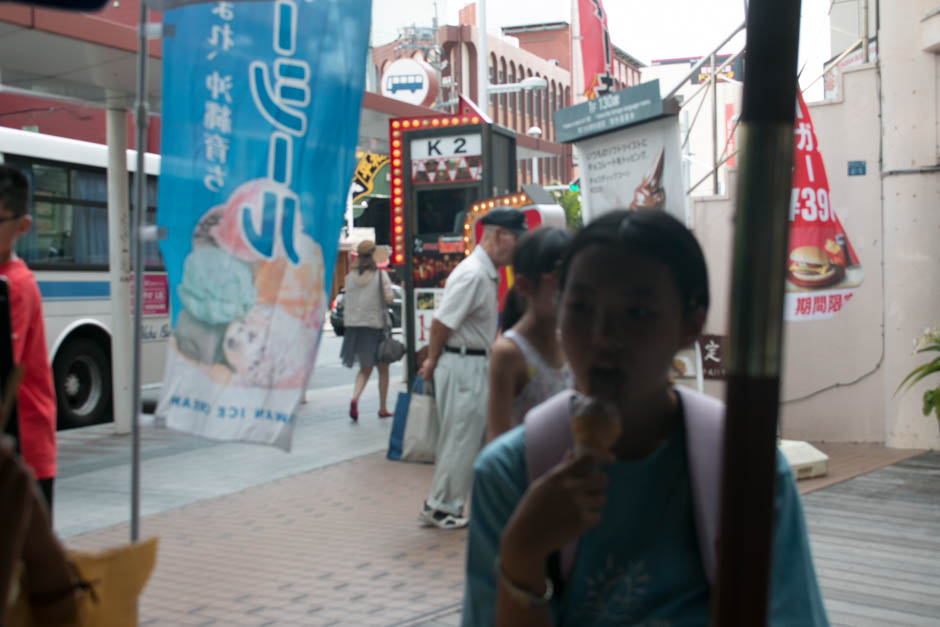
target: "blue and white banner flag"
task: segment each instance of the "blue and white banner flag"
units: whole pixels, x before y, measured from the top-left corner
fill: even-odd
[[[267,443],[289,450],[293,431],[293,414],[304,393],[315,360],[354,161],[369,34],[370,0],[280,0],[265,2],[217,2],[191,5],[164,13],[161,162],[157,221],[168,233],[161,247],[169,278],[173,329],[158,414],[169,427],[214,439]]]

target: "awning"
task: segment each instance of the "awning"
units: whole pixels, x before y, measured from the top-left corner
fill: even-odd
[[[135,94],[137,34],[136,25],[119,24],[87,13],[56,11],[12,3],[0,3],[0,90],[46,98],[77,101],[87,106],[132,108]],[[372,92],[364,92],[362,101],[358,145],[365,151],[388,155],[388,122],[393,117],[440,115],[438,111],[397,101]],[[161,104],[161,40],[150,41],[147,97],[151,113],[159,113]],[[517,159],[546,158],[562,156],[564,148],[561,144],[532,138],[517,132]]]

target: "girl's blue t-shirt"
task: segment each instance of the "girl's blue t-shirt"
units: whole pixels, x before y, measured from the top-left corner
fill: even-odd
[[[686,459],[683,446],[684,434],[676,433],[651,454],[641,460],[619,461],[604,468],[610,479],[602,522],[579,540],[577,560],[555,610],[562,624],[606,626],[637,625],[700,625],[702,617],[708,615],[708,583],[698,555],[698,546]]]
[[[701,564],[683,426],[651,454],[639,460],[618,461],[603,468],[610,478],[602,523],[581,537],[572,571],[550,607],[556,625],[666,627],[707,626],[709,617],[709,584]],[[522,425],[488,445],[476,459],[462,624],[476,626],[493,625],[497,586],[494,566],[501,532],[528,485]],[[794,626],[821,627],[828,625],[812,564],[801,507],[787,464],[778,452],[770,625],[774,627]]]

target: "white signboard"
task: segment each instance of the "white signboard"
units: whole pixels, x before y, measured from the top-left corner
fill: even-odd
[[[381,86],[381,95],[415,105],[425,105],[430,104],[427,100],[433,101],[436,96],[437,89],[436,80],[432,80],[433,69],[427,64],[415,59],[403,58],[395,61],[389,65],[382,77]]]
[[[682,187],[681,160],[678,121],[677,116],[669,116],[576,142],[582,169],[582,209],[586,222],[614,209],[663,208],[684,222],[686,213],[686,196]]]
[[[482,134],[467,134],[439,137],[416,139],[412,140],[410,147],[412,160],[432,159],[477,156],[482,155]]]

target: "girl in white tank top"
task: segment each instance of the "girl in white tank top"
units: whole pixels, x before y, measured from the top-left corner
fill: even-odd
[[[489,396],[487,400],[487,440],[492,439],[520,423],[528,410],[560,391],[570,387],[571,381],[556,330],[557,283],[556,270],[570,237],[566,230],[543,227],[526,233],[519,239],[513,255],[514,286],[507,295],[503,310],[502,327],[504,331],[492,347],[489,366]]]
[[[560,391],[567,389],[571,386],[571,375],[566,363],[557,368],[549,365],[532,345],[519,333],[512,329],[503,333],[503,337],[514,343],[523,354],[526,364],[527,381],[521,391],[512,400],[512,426],[520,425],[526,413],[532,408]]]

